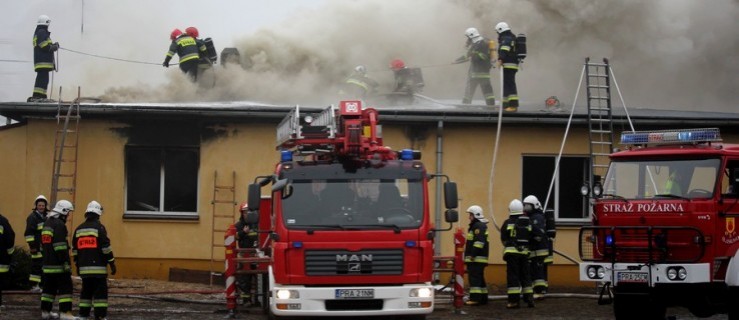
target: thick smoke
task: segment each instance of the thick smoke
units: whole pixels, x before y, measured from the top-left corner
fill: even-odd
[[[500,21],[507,21],[516,33],[527,33],[530,53],[518,77],[519,91],[523,105],[539,105],[547,96],[556,95],[567,105],[574,96],[585,56],[598,61],[608,56],[628,107],[721,111],[734,112],[739,90],[739,38],[735,34],[739,27],[739,3],[735,0],[694,1],[690,0],[624,1],[551,0],[547,1],[493,0],[426,0],[386,1],[356,0],[351,1],[328,1],[325,6],[293,15],[278,25],[271,25],[251,34],[243,35],[236,45],[244,61],[251,60],[249,69],[215,67],[216,87],[207,91],[189,83],[179,71],[169,70],[167,83],[153,87],[142,85],[118,87],[106,90],[104,98],[109,101],[207,101],[246,100],[280,104],[287,103],[313,104],[336,102],[337,85],[358,64],[366,65],[370,75],[381,83],[381,91],[389,91],[393,80],[387,65],[391,59],[402,58],[408,66],[422,67],[426,84],[423,94],[438,99],[461,100],[468,65],[451,65],[452,60],[464,53],[464,29],[476,26],[484,36],[497,39],[493,26]],[[498,69],[493,71],[495,94],[500,97]]]

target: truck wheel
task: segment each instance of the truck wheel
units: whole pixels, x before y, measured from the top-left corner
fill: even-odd
[[[739,301],[739,287],[730,287],[729,299],[727,304],[728,314],[728,320],[739,320],[739,304],[736,303],[736,301]]]
[[[666,308],[665,304],[647,295],[638,295],[619,293],[614,293],[613,305],[614,309],[614,315],[617,320],[622,319],[664,319],[666,314]]]

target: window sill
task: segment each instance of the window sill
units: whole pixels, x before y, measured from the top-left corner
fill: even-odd
[[[174,220],[177,221],[199,221],[199,215],[195,214],[191,215],[179,215],[157,214],[124,213],[123,218],[124,220],[128,220],[135,221],[133,220],[156,221],[161,221],[165,220],[170,221]]]

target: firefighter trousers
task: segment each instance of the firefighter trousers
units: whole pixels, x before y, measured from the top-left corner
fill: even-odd
[[[484,78],[482,77],[468,77],[467,83],[465,91],[465,95],[463,99],[463,104],[470,104],[471,102],[477,87],[480,86],[487,106],[493,106],[495,103],[495,98],[493,90],[491,83],[490,76]]]
[[[539,294],[547,292],[548,284],[546,278],[546,265],[544,262],[545,256],[537,256],[530,258],[529,264],[530,262],[530,272],[532,281],[533,291]]]
[[[195,60],[189,60],[179,64],[181,71],[185,73],[192,82],[194,82],[197,80],[198,70],[198,60],[193,59]]]
[[[10,272],[6,271],[4,272],[0,272],[0,306],[3,305],[2,292],[8,285],[10,281]]]
[[[531,283],[528,254],[509,253],[504,255],[507,267],[507,285],[508,303],[518,303],[522,294],[526,302],[532,301],[533,289]]]
[[[517,88],[515,79],[517,71],[517,67],[513,68],[509,68],[504,66],[503,73],[503,98],[502,102],[504,108],[518,108],[519,104],[519,99],[517,93]]]
[[[474,301],[485,305],[488,301],[488,291],[486,282],[484,276],[484,270],[488,263],[468,262],[466,263],[467,267],[468,277],[470,284],[470,293],[469,297],[470,301]]]
[[[39,98],[47,98],[47,90],[49,82],[49,72],[52,71],[47,69],[44,69],[36,71],[36,77],[32,96]]]
[[[49,312],[52,310],[55,299],[58,299],[59,307],[59,312],[63,313],[70,312],[72,308],[72,298],[73,286],[71,277],[71,273],[67,272],[62,273],[44,273],[42,277],[43,287],[41,297],[41,310]]]
[[[108,292],[107,277],[82,277],[82,289],[80,294],[79,307],[79,313],[81,317],[86,318],[90,316],[91,309],[94,308],[95,319],[102,319],[107,317],[108,300]]]
[[[42,258],[39,253],[39,257],[33,258],[32,256],[29,278],[30,283],[31,281],[31,285],[41,285],[42,275],[43,256]]]

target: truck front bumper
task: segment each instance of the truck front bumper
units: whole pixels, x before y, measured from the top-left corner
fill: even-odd
[[[649,266],[644,264],[632,263],[620,263],[584,262],[579,265],[580,281],[591,281],[610,282],[614,285],[621,283],[638,284],[643,283],[652,286],[656,284],[671,283],[705,283],[710,282],[710,265],[707,263],[686,263],[656,264]]]

